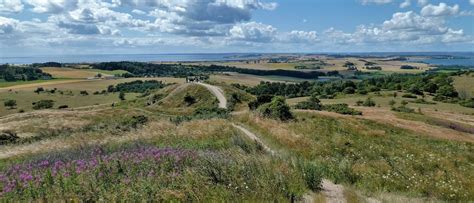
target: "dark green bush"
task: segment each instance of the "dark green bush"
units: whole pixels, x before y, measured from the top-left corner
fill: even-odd
[[[323,105],[323,110],[327,111],[334,112],[341,114],[348,115],[362,115],[362,112],[361,112],[349,107],[348,104],[342,103],[340,104],[331,104]]]
[[[40,101],[33,103],[33,109],[37,110],[42,109],[48,109],[53,107],[54,105],[54,101],[52,100],[40,100]]]

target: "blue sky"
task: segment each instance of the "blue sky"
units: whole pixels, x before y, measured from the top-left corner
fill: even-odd
[[[167,53],[197,53],[250,52],[350,52],[405,51],[474,51],[474,0],[285,0],[102,0],[0,0],[0,56],[57,55],[64,54]]]

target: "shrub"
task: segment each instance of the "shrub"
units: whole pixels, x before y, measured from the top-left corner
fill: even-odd
[[[59,109],[64,109],[69,108],[68,105],[62,105],[57,108]]]
[[[414,66],[407,65],[403,65],[399,68],[402,69],[420,69],[418,67]]]
[[[335,112],[340,114],[349,115],[362,115],[362,112],[361,112],[349,107],[348,104],[342,103],[340,104],[331,104],[323,105],[323,110],[329,111],[331,112]]]
[[[271,102],[273,97],[273,95],[270,95],[264,94],[262,95],[258,95],[256,100],[249,102],[248,107],[249,105],[250,110],[256,110],[260,105]]]
[[[44,88],[42,87],[38,87],[34,92],[38,94],[39,94],[39,93],[44,91]]]
[[[37,110],[42,109],[48,109],[53,107],[54,105],[54,101],[52,100],[40,100],[40,101],[33,103],[33,109]]]
[[[83,90],[81,91],[80,92],[81,95],[86,96],[90,94],[87,92],[88,91]]]
[[[260,106],[257,110],[259,114],[265,117],[282,120],[283,121],[293,119],[293,115],[290,111],[290,107],[286,104],[285,99],[284,97],[279,96],[275,97],[274,97],[270,103],[266,103]]]
[[[343,92],[345,94],[354,94],[355,92],[355,91],[354,87],[348,87],[344,89]]]
[[[10,109],[14,109],[17,105],[17,104],[16,100],[8,99],[10,100],[7,100],[4,102],[4,106],[10,108]]]
[[[474,108],[474,98],[472,98],[468,100],[461,101],[460,104],[461,105],[465,107]]]
[[[15,143],[19,138],[15,132],[11,131],[3,131],[1,132],[0,133],[0,145],[10,144],[11,143]]]
[[[188,107],[189,106],[190,106],[194,104],[195,102],[196,104],[196,98],[188,94],[187,93],[184,97],[184,101]]]
[[[123,101],[125,100],[125,93],[124,92],[120,92],[119,95],[119,99]]]
[[[310,162],[307,162],[302,160],[298,160],[298,168],[302,171],[303,175],[303,178],[305,182],[307,187],[313,191],[318,191],[321,189],[322,177],[322,169],[315,164]]]
[[[314,95],[313,95],[307,100],[309,101],[304,101],[297,104],[296,104],[295,108],[298,109],[302,109],[317,110],[321,110],[322,108],[321,103],[320,105],[320,100]]]
[[[363,103],[362,105],[367,107],[371,107],[376,106],[376,103],[370,98],[372,97],[368,97]]]

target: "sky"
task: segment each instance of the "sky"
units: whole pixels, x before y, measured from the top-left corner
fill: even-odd
[[[330,52],[404,52],[427,51],[474,51],[474,0],[283,0],[42,0],[0,0],[0,56],[66,55],[83,54],[147,54],[170,53],[222,53],[303,52],[307,53]]]

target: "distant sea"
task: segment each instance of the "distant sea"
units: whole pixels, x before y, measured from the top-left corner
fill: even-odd
[[[72,63],[90,63],[99,62],[122,61],[153,62],[176,62],[199,61],[226,61],[252,59],[256,59],[269,54],[261,53],[252,54],[254,53],[206,53],[202,54],[108,54],[86,55],[57,55],[31,56],[9,57],[0,56],[0,64],[8,63],[13,64],[25,64],[51,62]],[[414,61],[437,65],[453,65],[474,66],[474,52],[384,52],[366,53],[315,53],[317,54],[321,54],[357,56],[374,56],[379,57],[402,56],[407,57],[410,61]]]
[[[241,54],[229,53],[209,54],[204,54],[114,54],[92,55],[70,55],[38,56],[9,57],[0,56],[0,64],[8,63],[13,64],[23,64],[40,63],[49,62],[72,63],[89,63],[100,62],[123,61],[150,62],[174,62],[197,61],[225,61],[234,60],[253,59],[258,58],[259,54]]]

